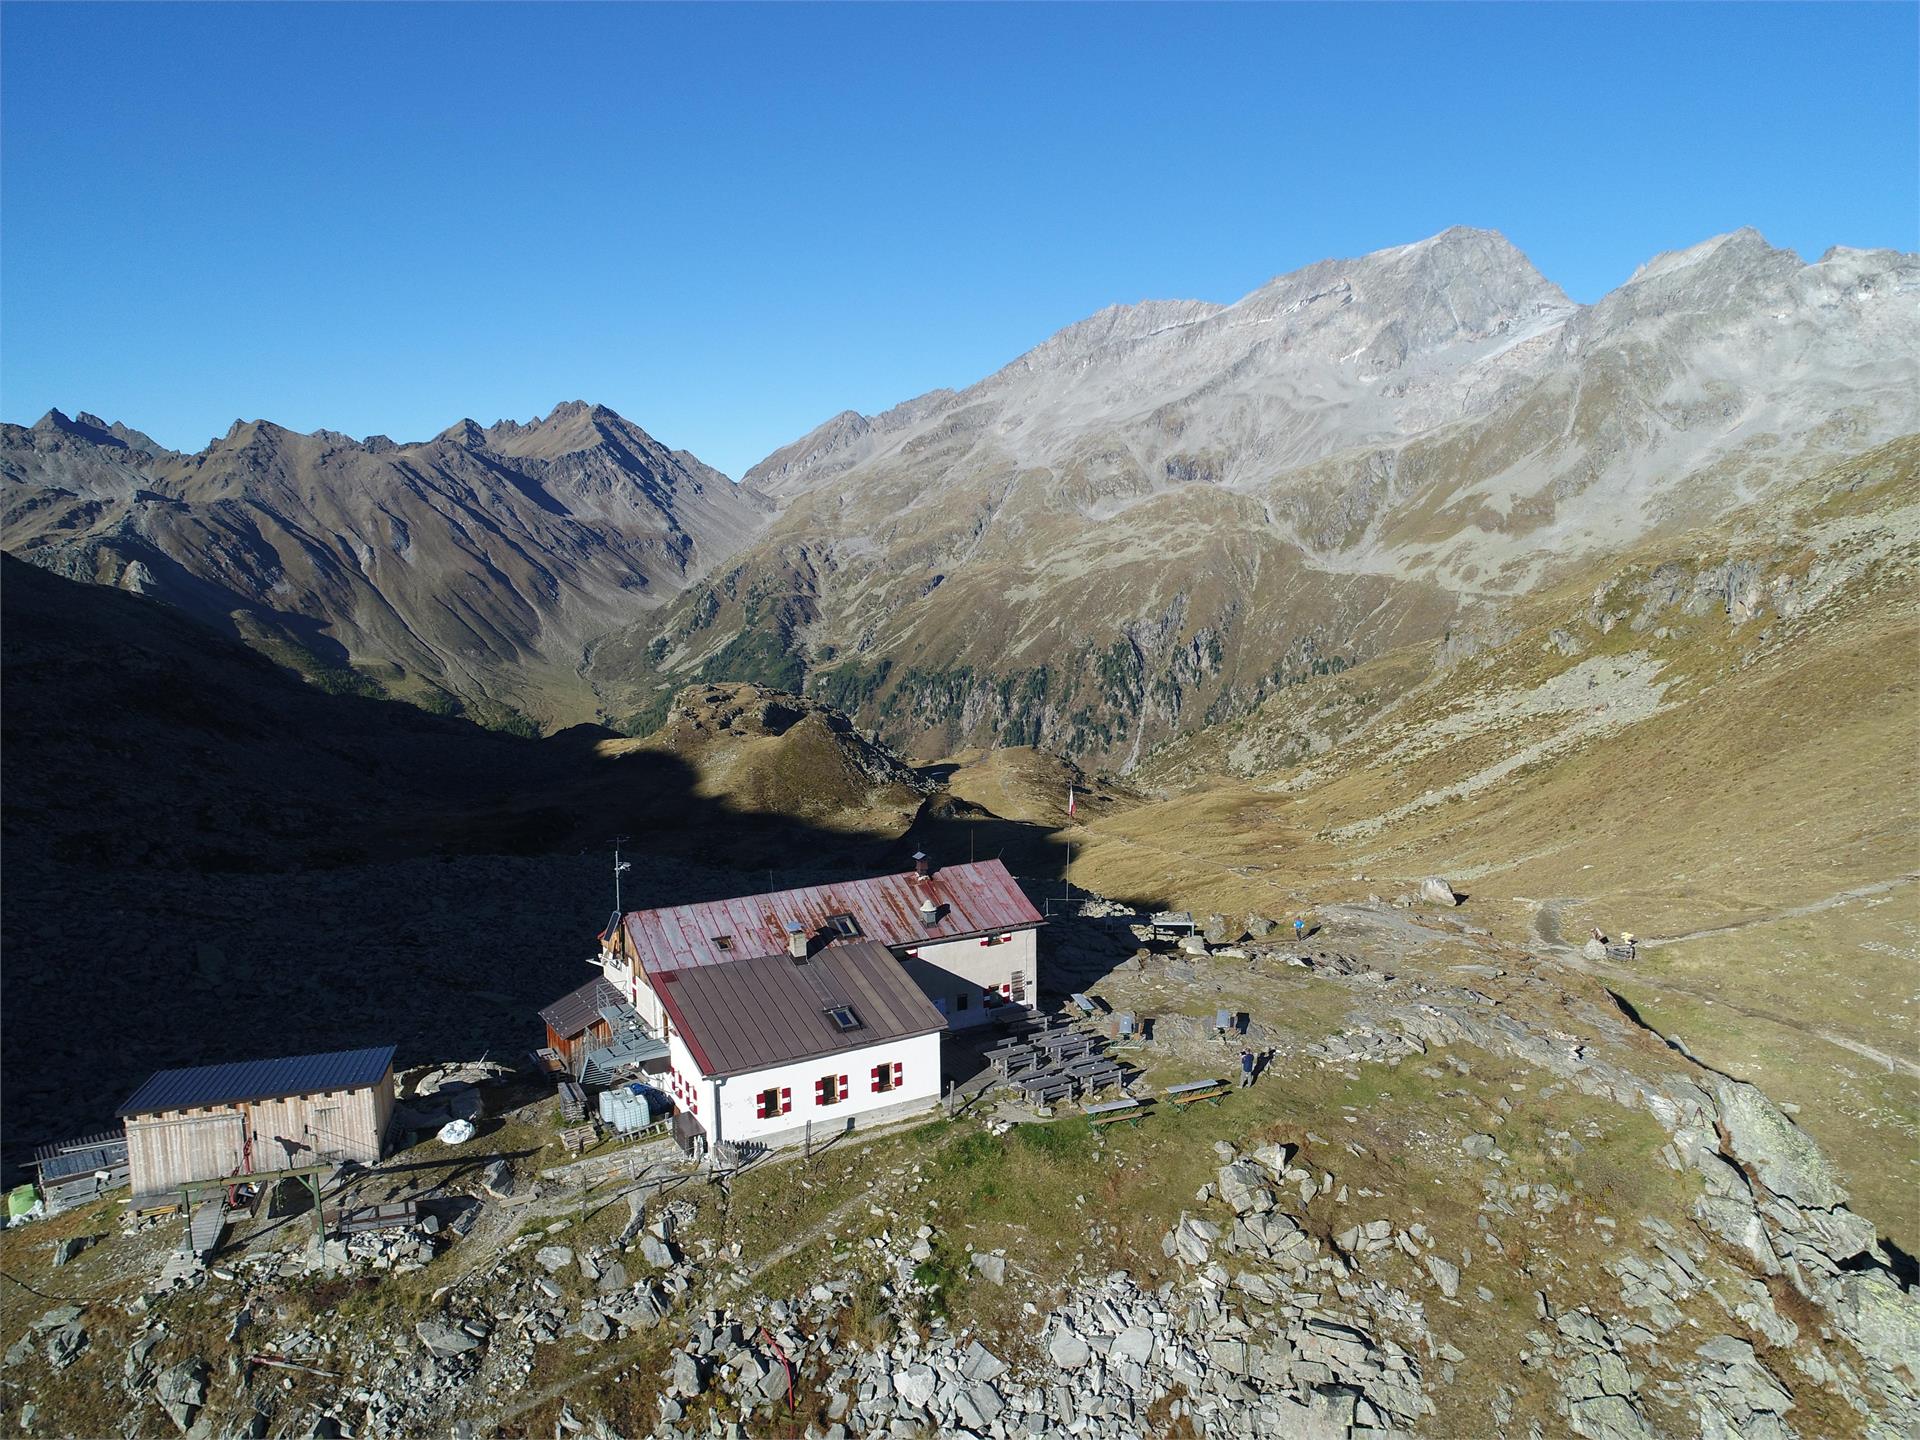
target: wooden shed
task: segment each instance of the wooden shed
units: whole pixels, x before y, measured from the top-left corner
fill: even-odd
[[[613,1018],[631,1010],[627,997],[602,977],[597,977],[538,1012],[546,1028],[547,1047],[557,1055],[567,1075],[579,1075],[585,1055],[612,1043],[615,1034]]]
[[[37,1176],[36,1187],[50,1214],[84,1202],[128,1183],[128,1146],[123,1132],[116,1130],[37,1147],[32,1164]]]
[[[380,1159],[395,1100],[392,1045],[367,1049],[158,1071],[118,1111],[125,1122],[131,1186],[135,1200],[169,1193],[194,1182],[270,1174],[347,1161],[371,1163]]]

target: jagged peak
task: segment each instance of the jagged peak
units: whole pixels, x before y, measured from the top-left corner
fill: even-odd
[[[464,417],[438,434],[435,439],[470,448],[485,448],[488,433],[471,417]]]
[[[1791,251],[1772,246],[1756,227],[1746,226],[1709,238],[1689,247],[1657,254],[1635,270],[1626,283],[1630,285],[1668,275],[1710,262],[1719,263],[1773,259],[1777,257],[1791,257],[1797,265],[1800,258]]]

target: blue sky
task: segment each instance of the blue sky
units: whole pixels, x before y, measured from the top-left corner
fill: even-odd
[[[1408,242],[1457,223],[1501,229],[1576,299],[1593,300],[1652,254],[1748,224],[1813,259],[1832,243],[1919,248],[1916,5],[777,7],[7,4],[0,19],[0,417],[29,422],[52,405],[127,421],[175,448],[197,449],[237,417],[421,439],[463,416],[526,418],[574,396],[600,401],[733,474],[842,408],[873,411],[939,385],[965,385],[1102,305],[1164,296],[1229,300],[1302,263]]]

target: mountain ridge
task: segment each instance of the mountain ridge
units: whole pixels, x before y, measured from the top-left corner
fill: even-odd
[[[575,675],[586,645],[727,554],[764,520],[770,505],[685,451],[671,451],[612,409],[573,400],[527,422],[461,420],[431,439],[398,444],[381,435],[363,441],[326,429],[304,434],[266,420],[239,420],[197,453],[170,452],[127,426],[51,412],[32,427],[0,425],[0,470],[8,551],[62,574],[152,593],[332,684],[371,688],[498,722],[554,727],[595,716]]]
[[[1420,242],[1278,276],[1230,305],[1175,300],[1109,308],[1063,329],[967,388],[918,396],[876,416],[840,413],[747,472],[781,503],[780,516],[731,562],[628,634],[598,645],[590,674],[612,714],[644,726],[672,686],[692,677],[820,686],[900,744],[1044,743],[1104,763],[1129,763],[1170,735],[1241,711],[1302,665],[1356,662],[1397,638],[1434,637],[1475,610],[1527,593],[1556,574],[1667,526],[1703,523],[1769,487],[1920,428],[1920,322],[1897,300],[1920,281],[1920,256],[1837,248],[1811,264],[1745,230],[1660,256],[1593,305],[1575,304],[1498,233],[1458,228]],[[1076,685],[1073,672],[1105,665],[1112,681]]]

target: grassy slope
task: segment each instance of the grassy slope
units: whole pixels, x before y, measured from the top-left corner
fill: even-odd
[[[1905,1162],[1920,1135],[1920,1083],[1831,1042],[1836,1035],[1909,1063],[1920,1059],[1913,1036],[1915,887],[1895,885],[1879,903],[1770,924],[1773,917],[1920,869],[1920,706],[1915,706],[1917,622],[1910,537],[1801,619],[1667,611],[1639,632],[1622,622],[1605,634],[1586,620],[1594,582],[1563,588],[1528,605],[1515,638],[1417,685],[1400,659],[1381,683],[1398,696],[1368,725],[1304,767],[1256,779],[1213,782],[1095,825],[1083,839],[1076,875],[1102,892],[1213,909],[1284,914],[1313,903],[1409,889],[1425,874],[1444,874],[1470,895],[1470,917],[1516,939],[1579,941],[1591,926],[1663,937],[1734,925],[1717,935],[1647,951],[1634,972],[1612,977],[1652,1023],[1670,1022],[1707,1062],[1759,1080],[1782,1079],[1810,1129],[1836,1151],[1864,1209],[1911,1249],[1920,1239]],[[1912,484],[1920,448],[1909,441],[1877,453],[1754,517],[1741,534],[1685,535],[1626,556],[1618,571],[1637,583],[1660,563],[1752,558],[1773,574],[1818,572],[1814,541],[1840,555],[1884,532],[1912,536]],[[1513,701],[1597,660],[1651,672],[1672,709],[1616,727],[1605,714],[1527,714]],[[1246,725],[1173,755],[1165,773],[1190,775],[1251,745]],[[1594,702],[1636,716],[1645,685],[1600,688]],[[1320,683],[1326,692],[1366,693],[1371,665]],[[1475,784],[1508,758],[1545,742],[1550,746],[1512,772]],[[1568,657],[1548,643],[1555,628],[1573,632],[1582,650]],[[1590,718],[1593,732],[1556,750],[1552,738]],[[1614,575],[1602,609],[1625,603],[1629,586]],[[1820,531],[1847,524],[1860,531],[1837,542]],[[1276,731],[1300,717],[1292,708],[1275,717]]]

